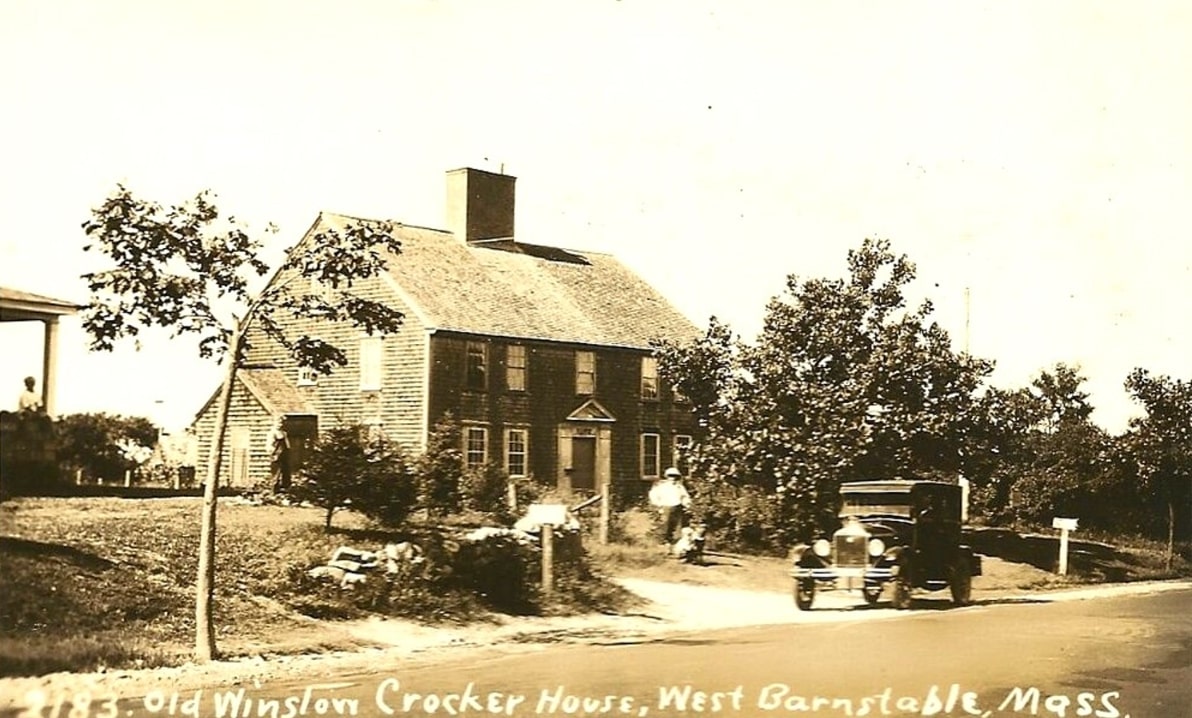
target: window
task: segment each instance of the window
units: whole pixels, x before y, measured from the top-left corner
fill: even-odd
[[[318,375],[311,367],[298,367],[297,386],[313,386],[318,384]]]
[[[657,400],[659,396],[658,371],[657,359],[652,356],[642,357],[641,364],[641,398],[647,400]]]
[[[527,429],[506,429],[506,473],[511,477],[523,477],[527,475],[528,433]]]
[[[655,433],[642,433],[641,438],[641,469],[642,477],[650,479],[657,478],[660,474],[660,446],[659,435]]]
[[[487,427],[470,426],[464,429],[464,449],[466,466],[470,469],[478,469],[487,462]]]
[[[687,464],[693,442],[692,436],[688,435],[677,434],[674,438],[673,455],[672,463],[677,468],[685,475],[689,472]]]
[[[576,351],[576,394],[583,395],[591,395],[595,393],[596,380],[595,361],[595,353],[588,351]]]
[[[487,367],[487,344],[479,341],[468,341],[466,349],[466,386],[469,390],[484,391],[486,387]]]
[[[515,344],[507,346],[506,353],[506,378],[507,388],[511,391],[524,391],[526,387],[526,349],[524,345]]]
[[[251,449],[251,432],[248,427],[236,426],[229,430],[230,450],[229,485],[238,486],[249,486],[249,464]]]
[[[383,347],[382,338],[378,336],[366,336],[361,339],[360,346],[360,391],[378,391],[382,389],[383,357]]]

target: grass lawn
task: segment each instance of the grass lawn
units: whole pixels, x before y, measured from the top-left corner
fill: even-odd
[[[201,504],[199,499],[128,500],[111,498],[23,499],[0,505],[0,676],[110,666],[174,664],[189,658],[194,634],[194,593]],[[320,511],[289,507],[239,505],[221,500],[217,541],[217,596],[215,612],[220,650],[227,655],[249,655],[268,647],[273,650],[351,647],[355,642],[271,599],[293,567],[299,570],[324,562],[332,550],[346,541],[343,535],[323,535]]]
[[[7,501],[0,507],[0,676],[69,670],[178,664],[190,658],[194,637],[194,591],[202,500],[190,499],[43,498]],[[438,582],[393,595],[383,590],[387,582],[377,579],[350,593],[306,578],[306,570],[326,562],[335,548],[346,545],[375,551],[389,541],[414,540],[427,549],[428,566],[447,566],[430,548],[445,546],[460,528],[417,524],[396,532],[371,531],[357,515],[337,512],[332,533],[324,533],[322,510],[285,506],[254,505],[221,499],[218,516],[215,620],[221,657],[347,649],[362,645],[332,622],[310,618],[355,618],[373,611],[430,622],[478,620],[489,614],[485,599],[460,587],[449,569],[436,574]],[[537,608],[544,613],[614,607],[625,592],[603,581],[593,579]]]

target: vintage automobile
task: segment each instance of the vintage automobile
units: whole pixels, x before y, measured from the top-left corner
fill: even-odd
[[[810,544],[797,546],[792,553],[795,603],[800,610],[810,610],[818,588],[860,588],[867,604],[879,601],[886,583],[893,583],[893,605],[898,609],[910,608],[912,589],[939,590],[948,587],[955,605],[965,605],[971,601],[972,577],[981,574],[981,558],[961,542],[961,486],[942,482],[898,479],[844,483],[840,486],[842,527],[830,537],[822,537]]]

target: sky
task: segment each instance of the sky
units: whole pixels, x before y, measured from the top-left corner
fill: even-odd
[[[0,134],[4,168],[0,175],[0,285],[85,303],[83,273],[99,268],[79,227],[119,182],[148,199],[172,205],[211,188],[223,209],[258,230],[273,222],[272,253],[298,240],[322,210],[442,228],[446,170],[468,166],[517,176],[517,238],[528,242],[612,253],[650,282],[700,327],[714,314],[748,340],[759,330],[767,300],[783,291],[787,277],[844,276],[846,254],[868,237],[884,238],[919,267],[910,295],[929,298],[957,348],[997,362],[992,385],[1019,388],[1057,361],[1079,366],[1099,424],[1116,433],[1138,412],[1122,385],[1132,368],[1192,378],[1192,147],[1192,6],[1185,2],[848,2],[663,0],[279,2],[116,0],[84,2],[6,0],[0,7]],[[216,387],[220,373],[187,341],[151,336],[110,353],[90,353],[77,317],[62,320],[57,412],[101,411],[147,416],[172,431],[184,427]],[[35,322],[0,326],[0,382],[15,405],[24,375],[41,376],[41,327]]]

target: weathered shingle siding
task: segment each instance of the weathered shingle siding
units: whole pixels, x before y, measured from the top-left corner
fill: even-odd
[[[241,381],[237,381],[233,389],[221,459],[218,485],[239,488],[265,485],[270,480],[271,466],[271,448],[268,444],[268,437],[271,427],[271,417]],[[196,468],[198,481],[205,481],[211,450],[218,400],[218,395],[196,418],[195,424],[199,462]],[[232,436],[234,426],[248,431],[248,481],[229,482],[231,466]]]
[[[432,336],[431,423],[450,411],[462,424],[477,423],[489,426],[489,461],[500,464],[504,461],[504,429],[510,426],[530,426],[530,472],[541,480],[551,484],[558,471],[558,429],[571,413],[589,399],[594,399],[617,418],[612,425],[611,476],[616,481],[640,479],[640,436],[643,430],[660,434],[663,467],[669,463],[675,433],[691,435],[694,421],[688,406],[673,402],[665,389],[660,400],[643,400],[640,395],[642,351],[542,342],[532,342],[440,332]],[[489,374],[485,391],[467,390],[464,377],[467,341],[485,341],[489,347]],[[525,392],[507,390],[504,362],[505,348],[510,343],[520,343],[527,348],[527,388]],[[596,392],[590,396],[575,393],[575,356],[577,350],[593,351],[596,356]]]
[[[335,368],[331,374],[319,377],[315,385],[297,387],[310,405],[317,411],[321,428],[360,422],[380,422],[386,435],[411,451],[421,451],[424,446],[425,422],[426,331],[413,311],[383,279],[374,278],[356,284],[351,291],[355,295],[382,303],[403,313],[405,318],[399,332],[383,337],[382,378],[380,392],[361,391],[360,362],[361,342],[367,335],[360,329],[344,323],[304,319],[285,318],[279,324],[288,336],[296,337],[304,334],[322,339],[343,351],[348,365]],[[285,370],[290,381],[298,385],[298,366],[281,345],[268,337],[258,328],[253,328],[248,336],[252,346],[246,358],[248,364],[272,365]]]

